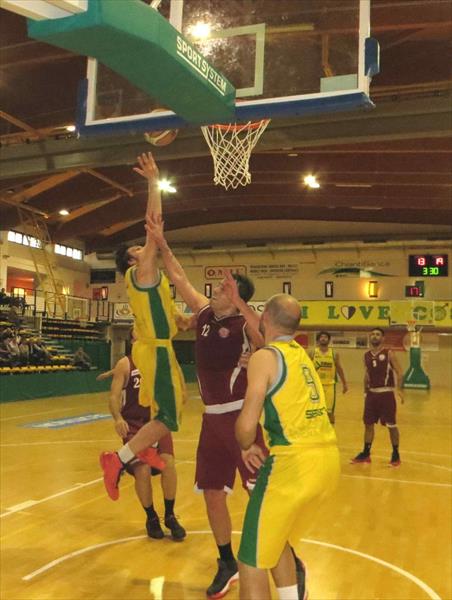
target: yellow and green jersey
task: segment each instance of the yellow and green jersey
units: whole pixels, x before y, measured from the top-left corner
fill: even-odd
[[[288,341],[275,341],[265,347],[274,351],[278,357],[279,371],[277,379],[267,393],[264,403],[264,427],[267,432],[269,447],[280,446],[314,446],[335,443],[336,437],[327,415],[324,393],[320,379],[311,360],[304,349],[294,340]]]
[[[144,406],[150,406],[153,418],[161,421],[172,431],[178,431],[182,405],[185,401],[186,391],[182,373],[177,361],[172,343],[172,339],[177,332],[177,327],[175,319],[176,310],[171,294],[167,278],[162,273],[158,282],[153,286],[143,287],[136,282],[136,266],[127,270],[125,277],[129,301],[134,315],[134,331],[136,339],[132,347],[132,358],[142,376],[139,394],[139,403]]]
[[[167,278],[160,272],[160,278],[157,284],[153,286],[145,287],[139,285],[136,280],[136,265],[127,270],[125,276],[128,298],[135,319],[134,326],[134,332],[137,339],[144,342],[157,339],[172,339],[177,332],[177,327],[175,319],[175,306],[171,296],[171,292]]]
[[[331,385],[335,384],[337,379],[336,375],[335,356],[332,348],[328,348],[327,352],[323,353],[317,345],[314,351],[313,360],[314,366],[323,385]]]

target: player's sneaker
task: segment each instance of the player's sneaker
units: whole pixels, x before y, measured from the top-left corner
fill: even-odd
[[[104,484],[109,497],[113,500],[117,500],[119,497],[119,493],[118,484],[122,473],[124,469],[124,466],[116,452],[102,452],[99,458],[101,467],[103,471]]]
[[[401,462],[400,456],[398,452],[393,452],[390,460],[389,465],[393,467],[397,467],[400,466]]]
[[[161,539],[164,537],[164,533],[161,527],[159,518],[157,515],[151,518],[148,517],[146,523],[146,528],[148,536],[154,539]]]
[[[295,561],[297,581],[298,596],[299,600],[308,600],[307,579],[307,572],[306,568],[304,564],[299,557],[298,558],[292,548],[292,551]]]
[[[219,599],[226,595],[229,590],[231,585],[237,581],[239,577],[237,564],[236,560],[228,561],[224,561],[220,559],[217,559],[218,565],[218,570],[211,584],[207,590],[207,597],[214,599]]]
[[[175,541],[182,541],[186,536],[186,532],[184,528],[180,524],[174,514],[169,516],[165,517],[164,524],[171,532],[172,539]]]
[[[149,447],[144,450],[136,455],[140,461],[147,464],[152,467],[161,471],[165,468],[166,464],[164,460],[160,456],[155,448]]]
[[[371,463],[371,459],[370,454],[368,454],[364,452],[360,452],[360,453],[353,458],[352,458],[350,462],[351,464],[362,463]]]

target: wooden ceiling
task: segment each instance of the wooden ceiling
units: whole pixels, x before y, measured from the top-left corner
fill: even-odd
[[[201,227],[204,236],[200,241],[228,241],[229,236],[246,243],[269,238],[285,240],[374,239],[376,230],[383,238],[449,239],[452,220],[452,81],[451,69],[452,0],[372,0],[372,32],[381,45],[381,73],[372,81],[371,95],[377,107],[372,111],[272,122],[255,151],[251,160],[252,184],[230,192],[212,184],[212,160],[199,129],[184,129],[170,146],[154,150],[162,173],[173,181],[178,193],[164,196],[163,205],[167,230],[183,245],[185,236],[192,243],[191,229]],[[18,227],[16,204],[45,215],[53,241],[83,239],[88,250],[105,251],[122,242],[141,238],[143,231],[143,216],[146,200],[146,183],[131,170],[137,154],[150,149],[141,135],[77,140],[63,128],[74,121],[77,82],[84,76],[85,59],[26,38],[25,19],[0,9],[1,63],[0,148],[0,216],[2,229]],[[309,191],[303,183],[304,174],[315,173],[322,187]],[[215,224],[230,224],[216,235]],[[71,214],[62,218],[57,212],[65,207]],[[293,222],[299,223],[299,231],[293,231]],[[362,230],[350,224],[362,223]]]

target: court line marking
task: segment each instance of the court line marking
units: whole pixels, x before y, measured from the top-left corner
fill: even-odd
[[[47,414],[55,412],[62,412],[68,410],[80,410],[80,405],[75,406],[63,408],[61,407],[40,412],[14,416],[12,417],[8,417],[0,418],[0,423],[6,421],[14,420],[36,416],[44,414]],[[94,406],[98,405],[101,406],[105,406],[105,402],[97,402],[99,403],[90,404],[90,406]]]
[[[25,508],[28,508],[48,501],[49,500],[65,495],[72,492],[94,484],[99,482],[103,480],[103,478],[98,478],[88,482],[75,484],[75,486],[41,499],[39,500],[29,500],[5,509],[7,511],[0,514],[0,518],[19,512]]]
[[[438,465],[434,463],[421,462],[421,461],[403,459],[402,463],[405,464],[416,464],[424,466],[426,466],[443,470],[450,472],[452,472],[452,468],[446,466]],[[372,452],[372,457],[379,458],[377,459],[387,460],[387,457],[383,456],[384,455],[374,454]],[[389,469],[389,463],[386,463],[388,467]]]
[[[11,447],[48,445],[57,444],[76,444],[99,443],[108,443],[117,442],[117,439],[109,439],[72,440],[41,441],[43,442],[30,442],[12,443],[0,444],[0,447]],[[451,454],[434,453],[417,451],[412,451],[403,449],[402,454],[416,454],[426,456],[439,457],[451,459]],[[183,439],[175,437],[174,440],[175,443],[197,443],[199,439]],[[438,468],[452,471],[449,467],[446,467],[429,463],[418,462],[418,464],[422,464],[428,466],[433,466]],[[346,446],[339,446],[340,451],[349,450],[356,450],[356,447]],[[383,455],[373,455],[379,458],[385,458]],[[23,417],[11,417],[11,419],[21,418]],[[418,461],[403,461],[406,462],[410,462],[415,463]],[[34,416],[41,413],[34,413]]]
[[[423,581],[411,573],[393,564],[369,554],[361,552],[342,546],[317,540],[313,540],[306,538],[300,538],[301,542],[325,547],[344,552],[364,558],[390,569],[409,580],[424,591],[431,600],[441,600],[441,597]],[[68,560],[88,552],[117,544],[124,543],[141,539],[147,539],[147,535],[139,535],[88,546],[62,556],[46,564],[32,572],[22,577],[22,581],[29,581],[35,577]],[[211,530],[196,530],[194,531],[187,531],[187,534],[211,535]],[[232,531],[232,534],[241,535],[241,531]]]
[[[401,451],[402,454],[416,454],[432,456],[439,457],[444,457],[450,459],[452,458],[450,454],[437,453],[433,453],[426,451],[417,451],[407,450],[403,448]],[[356,451],[356,446],[346,446],[340,445],[339,448],[341,450],[349,450],[357,452]]]
[[[79,483],[72,487],[39,500],[28,500],[21,503],[5,509],[5,512],[0,514],[0,518],[2,518],[21,511],[31,507],[78,490],[96,483],[103,481],[102,477],[91,481],[83,483]],[[185,460],[177,461],[176,459],[176,464],[195,464],[195,461],[189,460]]]
[[[77,444],[81,445],[89,443],[106,443],[119,445],[117,437],[116,439],[110,438],[112,439],[100,440],[66,440],[48,441],[36,442],[16,443],[12,443],[0,444],[0,447],[19,447],[47,445],[68,444]]]
[[[451,488],[452,484],[446,483],[440,483],[410,480],[394,479],[362,475],[350,475],[341,473],[341,477],[347,478],[351,478],[371,480],[376,480],[394,483],[402,483],[411,484],[424,485],[436,487],[442,487]]]
[[[369,554],[358,551],[347,547],[325,542],[303,538],[299,541],[310,544],[323,546],[329,548],[335,549],[344,552],[361,557],[374,562],[392,570],[413,582],[416,585],[420,588],[433,600],[441,600],[440,596],[422,580],[411,573],[393,564]]]
[[[94,484],[100,482],[104,478],[98,478],[88,482],[76,484],[77,485],[39,500],[28,500],[8,508],[4,512],[0,514],[0,518],[2,518],[39,504],[46,502],[53,499]],[[443,488],[442,487],[448,488],[452,487],[452,484],[409,480],[395,479],[386,478],[362,475],[349,475],[342,473],[340,477],[382,481],[393,483],[398,483],[424,485]],[[195,464],[195,461],[187,460],[176,461],[176,464]]]
[[[118,447],[119,442],[117,438],[110,438],[112,439],[71,440],[57,440],[51,441],[29,442],[12,443],[0,444],[0,447],[19,447],[47,445],[66,444],[77,444],[81,445],[89,443],[105,443],[114,444]],[[180,441],[187,442],[198,442],[198,440],[179,440],[175,439],[174,442],[176,443]]]
[[[441,465],[437,465],[436,463],[430,463],[422,462],[418,460],[408,460],[404,458],[402,462],[408,465],[412,464],[415,465],[422,465],[428,467],[432,467],[435,469],[440,469],[444,471],[452,472],[452,468]],[[377,458],[383,460],[387,460],[387,456],[383,456],[382,454],[375,454],[371,453],[373,458]],[[339,447],[339,451],[343,453],[343,446]],[[401,453],[403,457],[404,452],[402,449]],[[425,452],[426,455],[429,456],[428,452]]]

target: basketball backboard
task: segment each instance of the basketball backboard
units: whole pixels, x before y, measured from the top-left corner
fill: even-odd
[[[396,326],[423,327],[435,325],[435,302],[424,300],[414,299],[412,300],[399,300],[390,302],[390,326]]]
[[[158,10],[179,31],[186,37],[213,66],[229,80],[236,89],[235,121],[243,122],[265,118],[279,118],[354,109],[373,105],[369,98],[369,85],[372,75],[378,72],[378,44],[369,37],[370,21],[370,0],[205,0],[162,0]],[[171,111],[149,114],[156,108],[161,108],[161,104],[94,59],[89,59],[87,80],[80,93],[78,128],[81,134],[116,133],[177,128],[190,125]]]

